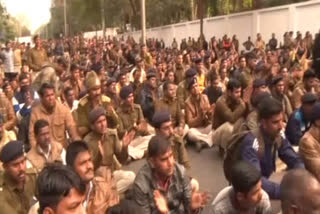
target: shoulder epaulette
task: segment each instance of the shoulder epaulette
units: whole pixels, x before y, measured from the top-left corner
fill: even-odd
[[[108,96],[102,95],[101,99],[103,103],[104,102],[111,102],[111,100]]]
[[[86,96],[80,99],[79,104],[79,105],[84,106],[88,101],[88,95],[86,95]]]
[[[117,130],[115,129],[108,128],[107,131],[107,135],[113,136],[111,135],[116,136],[117,134]]]

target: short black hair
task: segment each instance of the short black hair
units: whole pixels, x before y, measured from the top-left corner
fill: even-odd
[[[70,193],[71,189],[75,188],[80,194],[85,194],[86,187],[79,177],[70,167],[59,164],[50,164],[43,169],[40,173],[37,179],[36,186],[37,194],[37,198],[39,201],[39,213],[43,213],[45,207],[56,208],[60,201]]]
[[[251,164],[245,161],[240,161],[235,163],[235,164],[231,169],[231,183],[233,188],[236,193],[238,192],[246,194],[261,180],[261,172],[258,170]]]
[[[43,119],[40,119],[36,121],[34,125],[34,134],[37,136],[39,133],[41,128],[48,126],[49,126],[49,125],[48,121]]]
[[[307,70],[306,70],[303,76],[303,81],[313,78],[316,78],[317,77],[316,74],[313,69],[309,69]]]
[[[140,206],[133,200],[121,200],[119,204],[115,205],[114,206],[109,208],[106,212],[106,214],[142,214],[143,212]]]
[[[163,85],[163,90],[164,92],[168,90],[169,85],[176,85],[174,83],[169,81],[165,81]]]
[[[51,84],[47,83],[43,83],[40,88],[38,92],[38,95],[39,93],[40,97],[44,97],[43,96],[45,92],[45,90],[46,90],[50,89],[55,90],[54,86]]]
[[[65,97],[66,96],[67,96],[70,90],[71,91],[74,89],[69,86],[65,88],[63,92]]]
[[[230,79],[228,83],[227,84],[227,90],[232,91],[235,89],[237,89],[241,88],[241,84],[240,81],[239,81],[236,79]]]
[[[152,137],[149,142],[148,149],[148,157],[150,158],[159,156],[164,154],[171,149],[171,145],[170,141],[166,138],[162,136],[157,136]]]
[[[260,120],[263,119],[268,119],[275,115],[276,115],[282,112],[283,110],[282,103],[274,98],[272,97],[265,97],[258,105],[258,115]]]
[[[89,148],[86,142],[81,140],[80,140],[72,142],[67,148],[66,153],[66,164],[71,167],[73,168],[74,162],[77,157],[79,153],[89,151]]]

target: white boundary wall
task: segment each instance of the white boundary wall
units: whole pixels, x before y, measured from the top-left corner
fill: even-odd
[[[304,34],[307,30],[314,34],[320,30],[320,0],[313,0],[307,2],[299,3],[246,12],[232,14],[230,15],[214,17],[204,19],[204,32],[207,42],[213,35],[220,39],[225,33],[230,37],[236,34],[241,44],[246,40],[248,36],[251,36],[253,42],[255,41],[257,33],[261,33],[266,43],[271,37],[271,33],[275,33],[279,42],[283,40],[283,34],[287,31],[299,31]],[[183,38],[187,38],[190,36],[196,38],[200,35],[200,20],[193,21],[164,26],[155,28],[147,29],[147,38],[154,38],[163,39],[167,47],[170,45],[175,37],[179,43]],[[140,30],[119,35],[117,36],[133,36],[136,42],[138,42],[141,35]]]

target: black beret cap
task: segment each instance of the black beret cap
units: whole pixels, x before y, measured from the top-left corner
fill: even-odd
[[[283,80],[283,77],[281,76],[277,76],[273,78],[271,84],[274,85],[279,84],[277,83]]]
[[[171,116],[169,112],[164,110],[162,111],[155,112],[155,113],[152,118],[152,124],[154,127],[155,128],[160,128],[161,124],[165,122],[167,122],[171,120]]]
[[[106,115],[106,112],[104,108],[100,107],[98,107],[94,108],[94,109],[90,111],[88,118],[89,118],[89,121],[91,124],[95,122],[100,116],[105,115]]]
[[[95,64],[91,66],[91,70],[96,71],[94,72],[98,72],[102,69],[102,65],[100,63],[96,63],[98,64]]]
[[[132,92],[133,94],[133,90],[131,86],[129,85],[130,86],[125,86],[121,88],[120,93],[120,95],[119,93],[121,99],[126,99]]]
[[[156,73],[152,71],[150,71],[149,73],[148,71],[146,78],[149,79],[153,77],[156,77]]]
[[[312,111],[312,121],[319,120],[320,118],[320,103],[318,102],[313,106]]]
[[[117,81],[113,78],[109,78],[107,81],[106,85],[107,87],[111,85],[111,84],[116,82]]]
[[[263,79],[255,79],[253,83],[253,87],[256,88],[258,88],[265,85],[266,87],[266,81]]]
[[[303,104],[307,104],[316,102],[318,97],[317,96],[316,94],[309,92],[307,93],[302,96],[301,101]]]
[[[19,141],[10,141],[5,145],[1,151],[0,155],[0,159],[4,164],[17,159],[18,158],[24,155],[25,151],[23,142]]]
[[[188,82],[188,90],[190,90],[197,82],[197,78],[193,78],[189,81]]]
[[[198,72],[194,69],[191,68],[187,70],[185,74],[187,78],[189,78],[195,76],[197,73]]]

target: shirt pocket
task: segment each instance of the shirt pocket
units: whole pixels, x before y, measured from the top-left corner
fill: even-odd
[[[63,119],[61,118],[54,118],[52,130],[52,132],[54,139],[55,140],[59,142],[60,142],[64,141],[65,137],[65,124]]]

